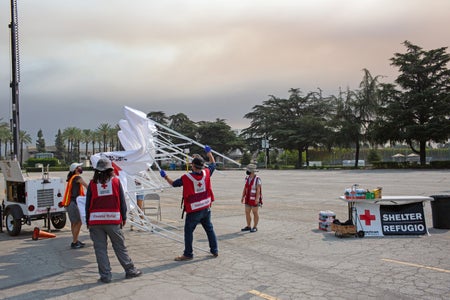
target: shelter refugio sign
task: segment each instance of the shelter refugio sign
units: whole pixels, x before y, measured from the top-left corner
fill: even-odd
[[[361,202],[362,203],[355,202],[354,219],[359,231],[363,230],[366,236],[402,235],[423,235],[428,233],[426,226],[423,206],[422,202],[418,202],[399,205],[380,205],[375,203]]]
[[[423,206],[421,202],[413,203],[401,205],[380,205],[380,215],[382,223],[383,235],[422,235],[427,233]]]

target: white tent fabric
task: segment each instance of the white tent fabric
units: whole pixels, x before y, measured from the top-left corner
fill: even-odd
[[[140,210],[136,203],[136,193],[158,193],[167,188],[172,188],[159,175],[160,168],[158,162],[163,161],[169,162],[178,161],[191,161],[192,157],[188,157],[183,148],[189,145],[195,145],[203,148],[203,145],[171,129],[148,118],[145,113],[129,107],[125,106],[124,111],[125,118],[118,121],[120,129],[118,136],[124,151],[115,151],[98,153],[91,156],[91,162],[94,168],[100,158],[107,158],[111,161],[115,171],[119,177],[126,195],[129,212],[129,219],[131,224],[142,230],[159,233],[159,234],[177,241],[184,241],[180,235],[170,236],[168,230],[157,226],[151,222],[149,218]],[[239,166],[239,163],[213,150],[213,154],[221,157]],[[136,187],[136,180],[141,184],[139,188]],[[172,141],[178,141],[177,145]]]

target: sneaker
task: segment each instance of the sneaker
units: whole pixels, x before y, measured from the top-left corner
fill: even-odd
[[[241,231],[251,231],[251,227],[247,226],[243,228],[242,227]]]
[[[212,257],[215,258],[219,257],[218,256],[218,253],[212,253]]]
[[[71,248],[74,249],[78,249],[83,247],[83,245],[82,245],[77,242],[75,243],[71,243]]]
[[[103,277],[98,280],[101,282],[107,284],[111,282],[111,279],[109,278],[104,277],[103,279]]]
[[[257,228],[255,227],[254,227],[249,231],[252,232],[257,232]]]
[[[77,243],[81,245],[83,248],[85,245],[86,244],[80,241],[77,241]]]
[[[142,274],[142,272],[141,271],[137,269],[133,269],[132,271],[127,272],[125,278],[128,279],[129,279],[141,276]]]
[[[174,259],[176,261],[181,261],[192,260],[193,258],[194,257],[190,257],[183,255],[181,256],[179,256]]]

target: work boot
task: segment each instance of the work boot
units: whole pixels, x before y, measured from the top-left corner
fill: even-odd
[[[142,275],[142,272],[138,269],[134,268],[126,272],[126,276],[125,277],[126,279],[130,279],[136,277],[138,277]]]

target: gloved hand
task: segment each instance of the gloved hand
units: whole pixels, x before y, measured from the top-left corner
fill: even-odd
[[[206,153],[212,152],[211,151],[211,147],[207,145],[205,145],[204,150]]]
[[[161,177],[165,178],[167,176],[166,172],[162,169],[161,168],[160,173]]]

